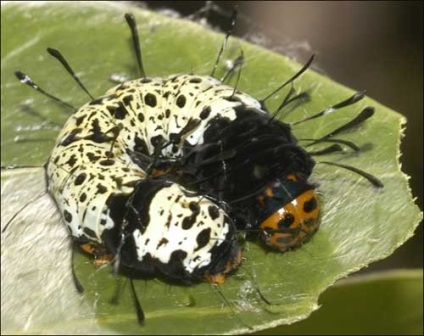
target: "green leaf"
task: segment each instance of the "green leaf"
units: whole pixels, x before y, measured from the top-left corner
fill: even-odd
[[[259,335],[383,335],[423,335],[423,270],[397,270],[362,276],[357,276],[341,281],[324,293],[320,299],[321,308],[315,312],[307,319],[289,326],[281,326],[254,334]]]
[[[298,138],[317,138],[344,124],[369,104],[376,108],[376,115],[355,131],[339,137],[353,141],[365,149],[359,153],[332,154],[318,159],[353,165],[379,177],[386,187],[377,190],[361,177],[345,170],[318,164],[312,178],[318,182],[323,215],[320,230],[311,241],[299,249],[286,253],[268,253],[257,242],[245,243],[245,260],[242,266],[224,285],[217,287],[204,283],[189,288],[165,284],[157,280],[136,281],[136,290],[146,315],[146,324],[142,328],[137,324],[128,283],[123,279],[119,305],[109,304],[117,283],[109,267],[96,271],[90,260],[80,255],[76,259],[76,272],[87,292],[83,297],[75,291],[70,272],[71,249],[54,204],[47,195],[36,197],[44,191],[44,174],[42,168],[2,171],[2,228],[28,202],[2,237],[2,333],[175,333],[182,334],[203,333],[244,333],[302,320],[316,309],[319,295],[338,279],[390,254],[411,236],[421,217],[420,211],[413,203],[405,175],[400,170],[398,162],[401,131],[404,117],[367,97],[359,103],[335,113],[294,127],[294,132]],[[89,99],[58,63],[45,53],[47,46],[59,49],[76,70],[87,87],[96,96],[101,95],[113,85],[107,80],[112,73],[123,73],[130,77],[137,76],[136,64],[130,44],[129,32],[122,14],[132,11],[138,22],[145,68],[148,76],[162,76],[174,73],[210,74],[224,36],[192,22],[165,17],[158,14],[115,3],[31,3],[2,5],[1,47],[2,122],[1,127],[2,165],[40,165],[45,162],[54,144],[55,137],[70,111],[22,85],[14,78],[13,71],[20,70],[30,75],[36,83],[48,92],[78,107]],[[223,58],[237,58],[242,47],[246,58],[238,88],[257,98],[263,98],[295,73],[301,66],[280,55],[232,38]],[[312,100],[289,114],[285,121],[298,121],[352,95],[353,91],[309,70],[296,83],[297,90],[311,90]],[[280,92],[267,102],[271,111],[278,107],[286,92]],[[260,291],[273,304],[268,304],[259,296]],[[220,67],[218,77],[226,71]]]

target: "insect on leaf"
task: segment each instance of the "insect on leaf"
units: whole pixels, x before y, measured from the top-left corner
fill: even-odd
[[[71,275],[71,246],[54,204],[47,195],[39,196],[45,189],[43,169],[28,169],[2,171],[2,228],[24,204],[34,199],[31,204],[19,213],[2,238],[2,333],[94,333],[187,334],[246,333],[304,319],[317,308],[319,295],[337,280],[375,261],[386,257],[411,236],[422,215],[413,203],[406,177],[399,168],[399,146],[404,117],[367,97],[360,102],[337,113],[296,125],[293,129],[297,138],[319,138],[347,122],[367,106],[375,107],[375,115],[355,130],[339,137],[354,142],[363,149],[357,153],[335,153],[322,156],[319,160],[353,165],[378,177],[385,184],[383,189],[374,188],[363,178],[342,168],[318,164],[312,176],[317,183],[322,207],[321,228],[311,241],[295,251],[284,253],[266,251],[258,242],[245,243],[245,260],[239,270],[219,287],[204,283],[189,287],[171,285],[155,280],[135,280],[136,291],[146,315],[145,326],[138,325],[135,317],[129,281],[120,277],[119,304],[110,304],[118,283],[109,266],[97,270],[88,258],[78,254],[75,259],[76,272],[86,291],[82,297],[75,289]],[[60,50],[76,71],[84,84],[94,96],[102,96],[112,85],[108,79],[113,73],[122,73],[130,77],[137,76],[138,70],[123,15],[130,10],[137,19],[146,75],[157,77],[177,73],[210,74],[224,35],[187,20],[169,18],[155,13],[118,4],[71,3],[10,3],[1,6],[2,84],[1,144],[3,165],[41,165],[46,162],[58,133],[71,111],[22,85],[15,78],[14,71],[19,70],[29,74],[45,90],[78,107],[90,99],[45,51],[48,46]],[[298,71],[302,66],[269,50],[230,38],[226,52],[236,59],[241,46],[246,59],[237,89],[262,99]],[[355,92],[308,69],[296,82],[296,89],[311,91],[312,100],[289,114],[286,122],[299,121],[351,96]],[[275,110],[285,96],[282,92],[266,101],[270,110]]]

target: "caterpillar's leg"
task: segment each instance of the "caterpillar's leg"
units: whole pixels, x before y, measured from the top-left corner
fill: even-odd
[[[90,243],[81,243],[83,244],[79,244],[80,249],[85,252],[93,256],[94,258],[94,262],[93,262],[96,267],[100,267],[111,262],[113,259],[113,255],[108,252],[105,247],[97,245]]]

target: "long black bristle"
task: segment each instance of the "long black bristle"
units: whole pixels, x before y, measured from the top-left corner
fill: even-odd
[[[57,50],[52,48],[47,48],[47,52],[61,63],[67,71],[88,96],[93,100],[94,100],[94,98],[83,84],[72,68],[61,53]]]
[[[48,97],[56,101],[73,110],[76,111],[76,108],[68,103],[50,94],[45,91],[34,82],[29,76],[24,73],[20,71],[15,71],[14,73],[17,78],[20,82],[29,86],[35,90]]]
[[[146,74],[143,65],[139,37],[137,29],[136,21],[132,13],[125,13],[125,18],[129,27],[131,32],[133,45],[134,49],[136,55],[137,63],[141,77],[146,78]]]

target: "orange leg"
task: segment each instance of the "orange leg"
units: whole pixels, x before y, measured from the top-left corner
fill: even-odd
[[[85,244],[80,244],[79,247],[85,252],[93,256],[94,256],[94,262],[93,262],[96,267],[100,267],[106,264],[111,262],[113,258],[113,255],[107,252],[107,250],[103,247],[91,244],[92,243],[83,243]]]
[[[226,265],[224,270],[220,273],[212,275],[208,273],[206,274],[205,275],[205,280],[211,283],[212,284],[221,284],[225,283],[227,273],[228,273],[237,268],[237,267],[241,262],[243,258],[242,250],[240,249],[234,259],[228,261]]]

